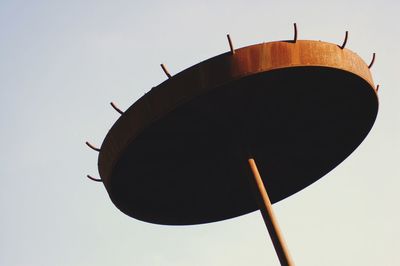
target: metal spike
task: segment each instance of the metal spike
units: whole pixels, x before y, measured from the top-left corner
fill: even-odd
[[[91,179],[92,181],[101,182],[103,181],[101,179],[93,178],[92,176],[88,175],[87,174],[87,178]]]
[[[114,102],[110,102],[110,104],[114,109],[115,110],[122,115],[124,112],[117,107]]]
[[[94,150],[99,152],[100,150],[100,149],[96,147],[87,141],[85,142],[87,146]]]
[[[229,34],[227,34],[227,38],[229,43],[231,54],[234,55],[235,53],[235,49],[233,47],[232,41]]]
[[[171,75],[168,71],[165,65],[163,64],[161,64],[161,67],[166,75],[167,75],[168,78],[171,78]]]
[[[368,67],[369,68],[371,68],[373,65],[375,61],[375,53],[373,53],[373,56],[371,62]]]
[[[297,26],[295,22],[294,24],[294,37],[293,42],[296,43],[297,41],[297,34],[298,36],[297,30]]]
[[[343,44],[339,47],[342,49],[344,49],[347,42],[348,36],[348,31],[346,31],[345,36],[345,38]]]

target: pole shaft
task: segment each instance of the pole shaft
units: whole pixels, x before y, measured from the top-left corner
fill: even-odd
[[[248,161],[256,183],[259,193],[260,198],[259,203],[260,201],[259,207],[270,236],[281,265],[286,266],[293,266],[295,265],[293,261],[290,256],[289,251],[287,247],[282,234],[280,230],[272,208],[272,206],[266,190],[259,172],[255,162],[251,157]]]

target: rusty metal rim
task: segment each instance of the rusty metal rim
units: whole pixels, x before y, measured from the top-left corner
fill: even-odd
[[[255,71],[240,71],[240,61],[236,62],[229,62],[227,66],[238,66],[239,72],[235,74],[234,71],[230,72],[227,80],[223,83],[212,85],[212,81],[207,85],[202,87],[203,93],[216,89],[224,84],[249,76],[269,71],[287,68],[308,67],[323,67],[342,70],[356,75],[364,79],[371,87],[375,91],[373,82],[369,70],[368,65],[356,54],[346,48],[342,49],[335,44],[325,42],[317,41],[298,40],[295,44],[290,41],[281,41],[257,44],[241,48],[235,50],[235,55],[228,52],[206,60],[184,70],[163,82],[133,104],[117,121],[111,128],[103,142],[99,156],[98,164],[101,177],[107,187],[115,164],[123,153],[125,148],[148,126],[153,123],[184,103],[189,101],[198,95],[197,92],[192,93],[189,97],[170,105],[160,114],[148,117],[142,121],[134,121],[139,124],[142,123],[142,128],[133,129],[134,134],[118,128],[130,128],[131,119],[127,118],[137,112],[144,113],[143,104],[145,104],[148,110],[150,97],[154,97],[154,94],[169,89],[170,83],[180,79],[184,79],[184,75],[192,71],[198,71],[205,64],[209,64],[216,60],[216,64],[227,63],[230,59],[226,57],[235,57],[239,56],[241,52],[257,49],[265,49],[266,46],[279,45],[290,47],[295,50],[296,46],[304,46],[308,45],[315,46],[321,45],[329,48],[336,49],[337,53],[341,53],[345,52],[343,61],[349,61],[343,66],[323,62],[317,63],[313,62],[305,63],[297,63],[290,59],[288,63],[272,65],[270,67],[260,68]],[[351,69],[351,64],[357,61],[359,68]],[[120,142],[117,146],[123,147],[121,148],[116,147],[115,141]]]

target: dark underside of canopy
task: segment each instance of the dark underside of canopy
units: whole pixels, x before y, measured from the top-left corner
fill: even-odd
[[[153,223],[178,225],[203,223],[217,221],[248,213],[258,209],[256,200],[252,193],[247,159],[250,155],[255,158],[272,203],[277,202],[303,189],[323,176],[345,159],[364,139],[375,121],[378,105],[376,94],[366,81],[354,74],[333,68],[313,67],[295,67],[266,72],[233,81],[185,103],[152,124],[129,144],[113,169],[108,190],[113,201],[120,210],[137,219]]]

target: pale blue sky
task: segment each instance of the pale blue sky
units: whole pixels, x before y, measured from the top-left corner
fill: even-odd
[[[229,50],[226,34],[231,33],[235,48],[261,42],[285,39],[293,37],[293,22],[297,22],[300,39],[315,39],[341,44],[345,30],[349,31],[348,47],[369,62],[374,51],[378,55],[372,71],[376,83],[380,85],[380,108],[376,124],[363,144],[336,169],[308,188],[274,206],[277,215],[296,265],[318,266],[353,265],[400,265],[400,191],[400,141],[400,100],[399,61],[400,28],[398,24],[400,5],[398,1],[162,1],[15,1],[1,0],[0,5],[0,140],[0,265],[14,266],[19,265],[137,265],[141,266],[234,265],[279,265],[260,215],[256,213],[222,222],[198,226],[175,227],[147,224],[125,216],[113,206],[102,184],[92,182],[84,177],[87,173],[97,176],[97,154],[86,147],[83,142],[89,140],[98,146],[119,115],[109,106],[109,101],[116,101],[121,109],[125,109],[152,87],[166,79],[159,63],[166,63],[171,73],[176,73],[198,62]]]

